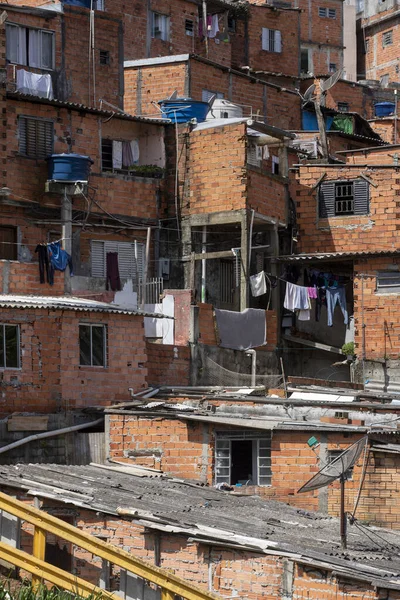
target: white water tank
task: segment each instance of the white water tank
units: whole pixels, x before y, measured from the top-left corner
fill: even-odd
[[[239,118],[243,117],[243,110],[240,106],[233,103],[227,100],[217,98],[212,105],[207,115],[206,120],[209,121],[213,119],[230,118]]]

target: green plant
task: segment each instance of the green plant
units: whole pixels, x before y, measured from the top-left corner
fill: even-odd
[[[163,177],[164,173],[164,169],[156,165],[133,165],[129,167],[129,172],[133,175],[144,177],[148,177],[159,178]]]
[[[83,600],[82,597],[75,593],[53,587],[48,587],[44,584],[40,584],[37,588],[34,588],[29,580],[20,581],[7,579],[0,582],[0,600]],[[101,596],[97,594],[93,593],[85,600],[101,600]]]
[[[341,349],[344,355],[354,355],[355,353],[355,347],[354,342],[350,342],[343,344],[343,345]]]

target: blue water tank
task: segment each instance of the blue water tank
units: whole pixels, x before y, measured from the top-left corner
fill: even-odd
[[[381,102],[375,104],[375,116],[378,117],[383,117],[388,116],[394,113],[395,109],[395,103],[393,102]]]
[[[208,102],[197,101],[190,98],[179,98],[174,100],[166,100],[158,101],[161,109],[163,118],[167,118],[172,120],[172,122],[183,123],[187,122],[195,118],[198,123],[205,122],[209,107]]]
[[[75,182],[80,181],[87,181],[89,177],[90,168],[93,163],[92,159],[87,156],[71,153],[70,154],[64,153],[62,154],[54,154],[48,157],[48,179],[55,181]]]

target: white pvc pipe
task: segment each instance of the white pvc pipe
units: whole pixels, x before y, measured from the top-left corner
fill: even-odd
[[[252,361],[251,366],[251,387],[255,387],[256,385],[256,352],[254,349],[250,349],[246,351],[246,355],[252,356],[251,357]]]
[[[202,258],[201,265],[201,302],[204,303],[206,302],[206,260]],[[203,225],[202,232],[202,254],[206,253],[207,227]]]

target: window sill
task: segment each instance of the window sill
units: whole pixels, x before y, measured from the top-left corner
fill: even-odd
[[[55,71],[55,67],[50,68],[38,67],[27,65],[26,65],[19,63],[14,63],[10,61],[7,60],[7,64],[10,65],[23,68],[26,70],[34,70],[31,72],[39,72],[52,73]]]
[[[100,371],[104,371],[107,370],[108,366],[98,366],[92,365],[94,366],[88,365],[78,365],[78,366],[80,370],[84,369],[88,369],[92,370],[96,369]]]

